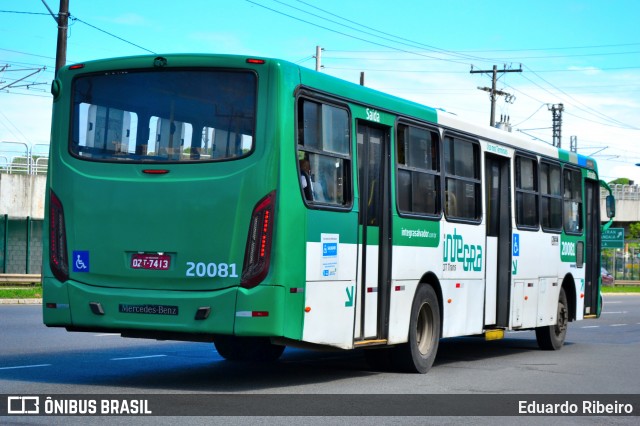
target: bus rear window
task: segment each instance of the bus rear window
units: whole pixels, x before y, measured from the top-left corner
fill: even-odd
[[[81,158],[98,161],[172,162],[197,162],[231,160],[249,155],[254,149],[256,95],[256,76],[252,72],[201,70],[153,71],[127,71],[81,76],[73,81],[73,130],[70,145],[71,154]]]

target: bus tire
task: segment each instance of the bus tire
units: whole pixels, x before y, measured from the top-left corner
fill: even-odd
[[[408,342],[395,348],[394,359],[396,366],[403,371],[421,373],[427,373],[433,364],[436,356],[440,337],[440,309],[437,296],[433,288],[429,285],[419,285],[412,304],[409,328]]]
[[[272,344],[269,338],[263,337],[243,337],[223,335],[224,336],[218,336],[213,340],[217,351],[225,360],[232,361],[272,362],[276,361],[284,352],[285,346]]]
[[[559,350],[563,345],[565,340],[569,319],[569,314],[567,298],[564,289],[561,287],[558,302],[558,307],[556,324],[548,326],[539,327],[535,329],[537,342],[540,348],[544,350]]]

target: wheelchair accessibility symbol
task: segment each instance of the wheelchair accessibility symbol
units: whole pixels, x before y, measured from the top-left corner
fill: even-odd
[[[520,252],[519,234],[513,234],[513,238],[512,245],[513,250],[512,254],[514,257],[519,256]]]
[[[73,272],[89,272],[90,268],[89,259],[89,251],[73,251],[73,260],[72,258],[73,266]]]

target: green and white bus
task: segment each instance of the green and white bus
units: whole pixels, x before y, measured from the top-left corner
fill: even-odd
[[[408,371],[427,372],[434,361],[440,338],[483,334],[489,339],[501,338],[506,330],[534,329],[541,348],[558,349],[563,345],[568,322],[600,315],[600,185],[595,160],[520,137],[501,130],[468,124],[449,114],[279,60],[225,55],[171,55],[99,60],[63,67],[53,83],[53,124],[47,189],[43,273],[44,324],[73,331],[115,332],[127,337],[214,342],[221,357],[234,360],[275,360],[287,345],[317,348],[366,349],[367,357]]]

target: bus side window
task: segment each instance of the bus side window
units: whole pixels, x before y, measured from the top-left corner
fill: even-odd
[[[307,201],[313,201],[313,191],[311,178],[310,171],[310,163],[307,155],[305,158],[301,159],[299,164],[300,170],[300,183],[303,190],[303,193]]]
[[[516,223],[518,227],[537,229],[539,224],[538,190],[537,159],[519,154],[515,158],[516,169],[515,172],[515,180],[516,186],[515,190],[516,198]]]
[[[448,219],[474,221],[479,222],[482,216],[481,208],[480,153],[480,148],[476,142],[454,136],[445,136],[444,143],[445,199],[446,197],[445,214]],[[455,213],[453,210],[455,201]]]
[[[445,191],[445,214],[448,216],[458,216],[457,205],[457,201],[456,197],[454,193],[450,191]]]
[[[349,174],[350,166],[350,143],[349,118],[347,110],[327,104],[323,104],[302,98],[298,102],[298,129],[297,152],[301,191],[306,202],[319,205],[346,206],[351,203],[350,194],[351,194]]]
[[[541,214],[541,223],[542,227],[545,232],[561,232],[563,222],[562,215],[562,207],[561,178],[560,167],[559,163],[550,162],[545,160],[540,162],[540,186],[541,206],[540,210]]]
[[[564,195],[564,204],[563,208],[564,226],[565,232],[575,234],[582,234],[582,190],[581,171],[568,168],[565,168],[563,171]]]
[[[415,215],[440,215],[440,184],[439,137],[435,131],[410,125],[400,124],[396,133],[397,171],[397,186],[398,208],[399,212]]]

